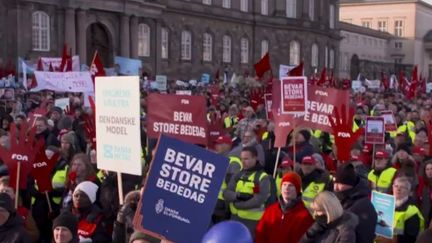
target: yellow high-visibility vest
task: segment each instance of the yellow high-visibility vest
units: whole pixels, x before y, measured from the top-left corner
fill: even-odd
[[[404,231],[405,221],[416,215],[418,216],[420,220],[419,231],[420,232],[424,229],[425,223],[425,221],[419,209],[414,205],[409,205],[406,211],[395,211],[393,226],[393,231],[395,235],[403,235]]]
[[[219,192],[218,197],[219,200],[224,200],[223,193],[223,191],[227,188],[227,184],[224,179]],[[242,163],[241,161],[238,157],[232,156],[229,157],[230,161],[230,166],[231,164],[231,163],[235,163],[239,164],[240,168],[241,171],[242,167]]]
[[[395,175],[397,171],[394,167],[389,167],[382,172],[379,177],[373,173],[375,170],[370,171],[368,175],[368,179],[372,184],[372,189],[378,191],[378,192],[387,193],[389,190],[392,184],[393,178]]]

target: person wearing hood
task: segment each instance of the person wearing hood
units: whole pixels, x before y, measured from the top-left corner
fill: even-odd
[[[395,213],[393,225],[393,229],[394,241],[396,237],[397,243],[414,243],[419,233],[423,230],[425,226],[425,222],[423,217],[420,211],[416,205],[413,199],[409,196],[412,188],[412,185],[409,179],[405,177],[399,177],[394,180],[393,186],[393,192],[395,199]]]
[[[385,151],[380,150],[375,153],[374,168],[369,172],[368,176],[368,180],[370,188],[379,192],[384,193],[391,194],[392,190],[392,184],[396,174],[397,170],[390,165],[389,160],[389,154]]]
[[[24,223],[22,218],[16,212],[14,206],[13,201],[10,196],[6,193],[0,193],[0,242],[9,243],[21,242],[24,243],[31,243],[32,241],[29,235],[24,227]]]
[[[261,218],[264,212],[267,200],[270,196],[270,180],[268,175],[264,171],[264,170],[257,160],[257,151],[255,147],[243,147],[240,157],[242,162],[243,169],[233,176],[230,181],[226,190],[224,190],[223,195],[226,202],[229,203],[231,215],[231,219],[243,223],[250,231],[252,235],[254,235],[256,226],[258,222]]]
[[[364,179],[360,179],[356,173],[353,165],[349,163],[339,167],[335,176],[334,189],[336,195],[339,199],[345,211],[355,214],[359,218],[359,223],[356,228],[356,242],[361,243],[369,243],[374,241],[375,237],[375,229],[377,222],[377,213],[369,198],[370,190],[367,185],[367,183]]]
[[[343,208],[338,199],[332,192],[325,191],[318,194],[311,204],[313,210],[313,214],[316,222],[309,228],[300,241],[300,243],[313,243],[317,242],[324,243],[356,243],[356,234],[355,230],[358,224],[358,219],[355,214],[348,212],[344,212]]]
[[[321,169],[317,166],[317,162],[314,157],[310,156],[305,156],[302,160],[301,166],[300,175],[302,179],[302,192],[303,190],[302,198],[305,205],[310,212],[311,210],[310,205],[315,197],[321,192],[325,190],[329,191],[333,191],[333,184],[331,175],[327,172]]]
[[[70,213],[69,212],[65,212],[54,219],[53,224],[52,231],[53,229],[53,243],[77,243],[79,242],[78,233],[78,221],[76,217]]]
[[[305,206],[301,198],[301,178],[296,172],[287,172],[283,177],[281,183],[281,195],[278,202],[276,202],[268,207],[265,211],[263,216],[256,227],[256,236],[255,243],[276,242],[297,243],[301,238],[302,236],[313,223],[314,221]]]

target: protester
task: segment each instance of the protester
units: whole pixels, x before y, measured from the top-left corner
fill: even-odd
[[[292,159],[297,163],[302,162],[303,158],[306,156],[310,156],[314,153],[314,149],[311,143],[310,144],[311,134],[309,131],[305,130],[299,130],[301,131],[295,133],[293,144],[294,143],[296,144],[295,153],[295,159],[293,153],[294,153],[294,149],[292,145],[288,148],[289,154],[291,158]]]
[[[32,242],[30,236],[24,227],[24,224],[21,216],[18,215],[14,207],[14,204],[11,197],[6,193],[0,193],[0,242],[19,242],[28,243]]]
[[[258,224],[256,230],[256,243],[275,242],[298,242],[302,236],[313,223],[313,219],[305,207],[301,197],[301,179],[299,175],[293,172],[288,172],[283,177],[281,183],[281,195],[278,202],[274,203],[265,210],[264,214]]]
[[[356,242],[363,243],[373,242],[375,238],[375,229],[377,222],[377,213],[369,198],[370,190],[367,185],[367,183],[364,179],[360,179],[356,173],[353,165],[349,163],[339,167],[335,176],[334,189],[336,195],[339,199],[343,207],[344,211],[353,213],[358,217],[359,223],[356,228]]]
[[[425,220],[426,226],[427,224],[428,226],[431,221],[432,215],[432,189],[432,160],[428,160],[425,165],[424,168],[422,177],[421,177],[419,186],[417,190],[417,205],[418,205]]]
[[[252,235],[254,235],[256,226],[258,222],[261,218],[264,212],[266,202],[270,195],[270,180],[257,160],[258,151],[254,147],[243,147],[240,157],[243,165],[243,169],[232,177],[228,185],[227,189],[223,192],[223,196],[227,203],[230,203],[231,219],[243,223],[250,231]]]
[[[135,212],[137,208],[140,197],[140,191],[136,190],[137,191],[132,191],[127,194],[124,201],[124,205],[120,209],[117,214],[116,220],[114,224],[113,235],[113,242],[128,242],[134,230],[133,219]]]
[[[397,171],[395,168],[391,167],[391,163],[389,161],[389,154],[385,151],[377,151],[375,154],[374,166],[373,170],[369,172],[368,177],[369,184],[371,189],[379,192],[391,194],[392,190],[392,184],[395,177]]]
[[[254,130],[252,129],[247,129],[243,134],[241,142],[238,146],[233,148],[229,154],[231,156],[240,157],[243,148],[249,146],[254,147],[257,151],[258,155],[257,159],[261,166],[265,167],[265,155],[264,150],[261,144],[259,144],[257,140],[257,136]]]
[[[69,212],[65,212],[54,219],[53,224],[53,242],[58,243],[77,243],[79,242],[78,231],[78,221],[76,217],[70,213]]]
[[[349,212],[344,212],[342,206],[336,196],[331,192],[325,191],[318,194],[311,204],[315,220],[315,222],[307,231],[303,236],[300,242],[303,243],[312,243],[316,242],[327,243],[356,243],[356,234],[355,230],[358,224],[358,220],[357,216]]]

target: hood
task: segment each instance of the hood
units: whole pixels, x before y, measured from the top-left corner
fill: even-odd
[[[357,201],[362,198],[366,198],[370,195],[370,190],[365,179],[359,178],[359,180],[356,186],[352,188],[342,192],[337,192],[335,193],[337,197],[338,197],[345,209],[348,208]]]

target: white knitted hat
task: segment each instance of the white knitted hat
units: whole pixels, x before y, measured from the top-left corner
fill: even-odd
[[[74,194],[78,191],[78,190],[84,192],[89,198],[92,204],[93,203],[96,201],[97,190],[98,192],[98,186],[94,183],[90,181],[84,181],[82,182],[75,187]]]

